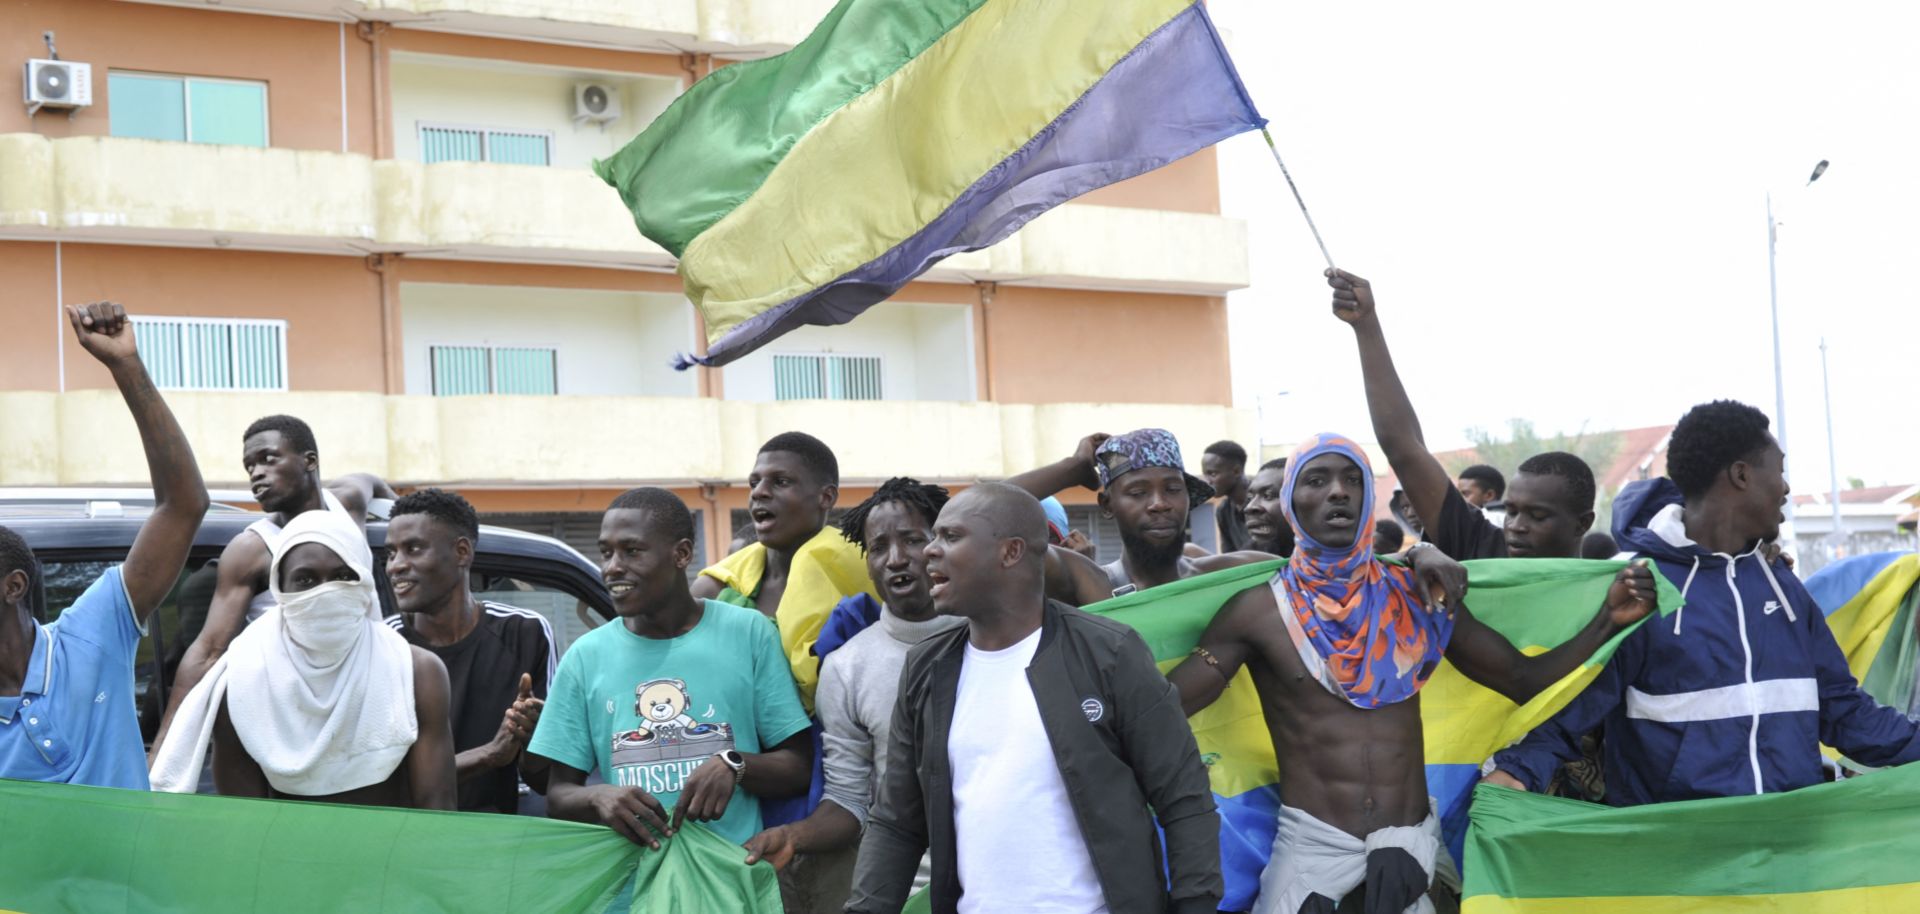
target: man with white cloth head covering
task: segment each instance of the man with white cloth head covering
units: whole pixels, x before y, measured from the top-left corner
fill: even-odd
[[[452,810],[455,806],[456,778],[448,711],[450,687],[443,663],[431,653],[411,645],[380,621],[371,557],[363,531],[343,513],[308,511],[291,520],[274,552],[269,582],[276,605],[242,633],[183,701],[167,740],[157,752],[152,777],[154,790],[189,792],[195,788],[209,742],[214,746],[214,781],[219,794]]]

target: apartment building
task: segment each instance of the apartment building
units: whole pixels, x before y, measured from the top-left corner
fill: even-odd
[[[1196,470],[1202,447],[1220,437],[1252,442],[1252,416],[1231,407],[1225,293],[1247,283],[1245,226],[1219,214],[1220,188],[1212,150],[1061,206],[994,249],[952,258],[848,326],[803,329],[724,369],[671,370],[671,355],[699,348],[704,332],[664,251],[639,235],[615,193],[587,170],[643,130],[680,92],[717,68],[790,48],[833,5],[825,0],[13,0],[0,8],[0,81],[18,78],[22,106],[0,105],[0,418],[0,485],[142,484],[146,474],[137,441],[106,375],[71,341],[59,305],[113,298],[138,313],[141,351],[192,437],[210,485],[241,485],[240,432],[257,415],[288,411],[312,422],[328,473],[369,470],[400,484],[457,486],[493,521],[552,533],[590,549],[605,502],[631,484],[668,485],[699,511],[704,557],[718,559],[745,512],[747,476],[759,441],[798,428],[825,438],[842,457],[844,506],[896,473],[955,483],[1006,476],[1068,453],[1084,433],[1157,424],[1177,432]],[[1076,492],[1077,521],[1115,543]]]

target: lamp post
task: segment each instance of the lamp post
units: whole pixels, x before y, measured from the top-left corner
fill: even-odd
[[[1768,229],[1769,281],[1776,402],[1775,428],[1776,438],[1784,452],[1787,448],[1787,426],[1782,363],[1776,268],[1777,223],[1771,208],[1771,191],[1766,196]],[[1822,159],[1814,168],[1807,182],[1808,187],[1820,178],[1828,168],[1829,161]],[[1794,518],[1794,508],[1790,498],[1784,509],[1788,530]]]
[[[1839,546],[1842,527],[1841,494],[1835,452],[1830,384],[1828,369],[1827,344],[1823,336],[1820,345],[1822,364],[1823,396],[1826,418],[1827,445],[1829,453],[1831,503],[1834,543],[1836,550]]]

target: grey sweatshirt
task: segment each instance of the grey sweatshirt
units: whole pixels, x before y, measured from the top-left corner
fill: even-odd
[[[880,620],[828,655],[824,662],[815,703],[824,729],[824,796],[852,814],[865,826],[870,804],[885,773],[886,750],[900,676],[908,650],[928,636],[965,623],[959,617],[939,617],[923,622],[906,622],[887,610],[882,611]]]

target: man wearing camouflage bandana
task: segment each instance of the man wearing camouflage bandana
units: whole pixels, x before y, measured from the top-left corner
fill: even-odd
[[[1049,559],[1049,589],[1057,595],[1070,584],[1074,601],[1085,604],[1204,573],[1276,558],[1261,552],[1240,552],[1194,557],[1185,556],[1189,511],[1215,495],[1205,482],[1186,472],[1177,440],[1167,430],[1148,428],[1117,436],[1098,434],[1083,439],[1073,456],[1008,480],[1042,498],[1076,485],[1099,489],[1100,508],[1120,528],[1123,557],[1106,565],[1057,563]]]

